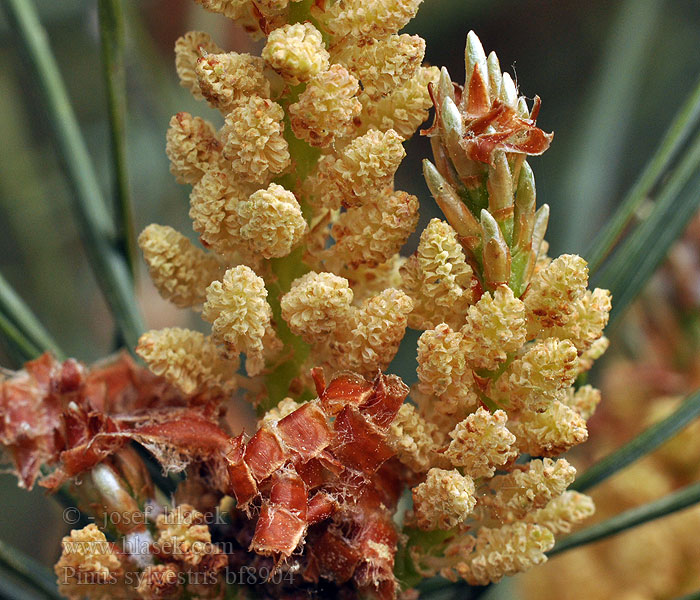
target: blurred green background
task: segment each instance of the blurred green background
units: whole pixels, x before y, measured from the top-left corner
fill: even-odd
[[[649,157],[673,115],[700,74],[700,2],[696,0],[589,0],[426,0],[407,31],[422,35],[428,42],[427,61],[448,67],[455,81],[463,81],[463,47],[467,30],[475,29],[487,51],[496,50],[503,68],[516,76],[523,94],[542,98],[539,126],[556,133],[552,147],[544,156],[530,160],[537,178],[538,203],[548,202],[552,210],[548,237],[554,253],[583,251]],[[0,15],[0,272],[13,284],[69,355],[89,362],[114,350],[113,323],[88,266],[74,223],[66,184],[32,75],[27,69],[2,10]],[[221,17],[206,13],[190,0],[145,0],[125,2],[128,43],[128,146],[131,190],[138,230],[154,221],[189,232],[187,188],[173,182],[164,152],[164,137],[170,115],[184,109],[216,121],[218,117],[202,103],[195,103],[177,82],[171,52],[176,38],[189,29],[206,29],[226,49],[258,53],[260,48]],[[107,115],[99,49],[96,2],[83,0],[41,0],[37,3],[107,198],[111,196]],[[56,559],[65,529],[58,508],[37,489],[30,495],[16,489],[13,477],[1,476],[0,536],[48,564]],[[399,172],[397,186],[421,198],[421,226],[437,214],[420,174],[420,160],[430,153],[425,139],[417,136],[407,144],[408,155]],[[199,319],[160,300],[141,265],[138,296],[150,328],[180,323],[197,328]],[[409,335],[394,366],[411,382],[415,377],[413,356],[417,335]],[[15,367],[11,357],[0,350],[0,366]],[[411,253],[417,234],[405,251]]]

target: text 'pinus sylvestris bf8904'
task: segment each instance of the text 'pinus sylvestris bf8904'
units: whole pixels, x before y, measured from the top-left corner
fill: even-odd
[[[175,178],[191,188],[190,214],[201,248],[167,226],[151,225],[138,238],[155,286],[177,306],[195,308],[212,327],[209,335],[177,328],[144,333],[136,350],[155,374],[150,375],[126,359],[88,369],[44,360],[3,383],[3,398],[22,393],[31,416],[46,385],[75,370],[70,386],[54,387],[60,402],[33,439],[33,463],[27,463],[17,431],[3,430],[2,444],[11,449],[23,483],[31,486],[43,461],[59,465],[45,483],[52,488],[78,475],[91,483],[82,490],[97,499],[133,497],[137,486],[129,468],[141,459],[125,453],[132,441],[147,447],[168,470],[186,470],[188,477],[175,494],[174,524],[162,518],[118,535],[151,539],[147,559],[130,556],[127,550],[77,556],[66,540],[61,562],[97,569],[133,598],[225,597],[231,571],[242,565],[289,576],[255,580],[268,595],[282,598],[314,593],[391,598],[435,573],[481,586],[544,562],[555,538],[594,512],[589,498],[567,490],[576,470],[558,455],[587,438],[586,423],[600,397],[591,387],[573,390],[574,382],[608,347],[603,333],[611,303],[608,291],[587,289],[587,264],[578,256],[547,257],[548,206],[536,207],[535,179],[526,158],[545,152],[553,136],[536,127],[539,97],[530,108],[493,53],[487,56],[474,32],[467,35],[465,86],[453,84],[447,71],[423,65],[424,40],[398,31],[417,13],[420,1],[197,0],[206,9],[232,19],[265,43],[260,57],[225,51],[204,32],[188,32],[175,43],[176,67],[182,85],[222,114],[220,127],[182,112],[170,121],[166,149]],[[424,161],[425,180],[445,219],[433,219],[421,234],[417,252],[406,258],[399,252],[418,223],[419,199],[394,187],[394,176],[405,154],[403,144],[427,119],[434,106],[434,123],[421,133],[430,137],[434,162]],[[398,377],[385,374],[408,327],[423,331],[418,343],[418,381],[411,391]],[[246,396],[262,418],[252,436],[240,432],[222,416],[234,395]],[[130,378],[129,392],[93,384],[116,372]],[[226,525],[207,524],[202,514],[222,504],[230,509]],[[412,490],[413,505],[403,519],[394,519],[403,490]],[[82,429],[82,437],[64,435],[67,410]],[[141,571],[137,586],[125,584],[127,562]],[[108,465],[111,484],[91,475],[96,465]],[[75,580],[60,582],[64,595],[77,599]],[[87,597],[101,597],[100,586],[81,589]],[[191,575],[204,573],[208,581],[191,583]],[[71,536],[101,535],[88,528]]]

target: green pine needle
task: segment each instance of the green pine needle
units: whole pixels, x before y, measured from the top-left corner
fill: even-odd
[[[671,415],[647,429],[625,445],[601,460],[576,479],[571,489],[583,492],[603,481],[647,454],[652,452],[688,425],[700,415],[700,391],[697,391],[686,399]]]
[[[25,360],[35,358],[45,351],[50,351],[59,359],[65,358],[63,352],[32,311],[4,277],[0,274],[0,327],[12,344],[21,351]]]
[[[57,589],[55,576],[52,572],[39,562],[1,540],[0,541],[0,565],[18,577],[18,578],[34,587],[42,596],[56,600],[63,600]]]
[[[126,127],[127,102],[126,89],[125,42],[123,3],[119,0],[99,0],[98,5],[102,61],[102,65],[106,88],[107,96],[114,183],[113,188],[115,221],[117,225],[117,242],[127,260],[133,277],[137,262],[135,231],[133,220],[133,212],[130,196],[127,164]]]
[[[77,222],[92,269],[110,307],[118,328],[129,349],[133,350],[144,327],[136,301],[133,282],[126,262],[118,247],[118,235],[106,205],[92,164],[56,62],[48,43],[47,35],[39,20],[34,4],[26,0],[0,0],[2,6],[7,14],[12,31],[17,37],[36,75],[37,84],[43,98],[49,122],[70,183],[73,189],[73,199]]]
[[[36,346],[2,313],[0,313],[0,334],[2,332],[3,342],[6,343],[13,356],[20,364],[37,357],[41,354],[40,349]]]
[[[560,181],[564,182],[561,193],[572,200],[567,206],[568,219],[564,222],[552,223],[552,227],[566,242],[568,249],[578,250],[584,248],[592,231],[591,219],[603,214],[606,201],[614,190],[618,155],[624,152],[632,119],[639,95],[644,93],[643,76],[653,51],[653,38],[663,11],[663,4],[657,0],[624,0],[611,7],[612,23],[600,50],[600,57],[588,92],[574,112],[577,116],[573,129],[575,142],[564,173],[560,173]]]
[[[700,120],[700,80],[699,80],[676,115],[653,156],[647,163],[637,181],[626,195],[620,206],[595,239],[586,255],[591,273],[595,272],[612,250],[625,229],[645,199],[649,197],[652,189],[663,173],[667,171],[680,148],[688,139]]]
[[[700,482],[688,486],[657,500],[627,511],[568,536],[556,544],[554,548],[548,553],[550,557],[570,549],[601,540],[650,521],[664,517],[700,502]]]
[[[700,204],[700,133],[698,133],[660,190],[650,214],[620,246],[607,264],[592,279],[593,285],[609,289],[612,293],[613,305],[610,317],[611,323],[617,320],[642,290],[646,283],[666,256],[671,246],[682,234],[687,225],[696,213]]]

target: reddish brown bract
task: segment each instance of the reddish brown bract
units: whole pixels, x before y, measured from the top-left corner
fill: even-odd
[[[389,498],[376,493],[373,479],[378,469],[394,454],[385,441],[385,432],[409,391],[399,378],[378,374],[372,384],[356,374],[344,373],[335,378],[322,390],[317,401],[307,403],[279,421],[261,427],[244,447],[239,437],[231,442],[227,456],[230,485],[241,508],[249,509],[259,501],[261,506],[250,550],[282,560],[301,548],[310,526],[314,525],[313,544],[308,547],[305,578],[314,582],[321,576],[340,584],[353,578],[358,585],[368,591],[394,590],[393,565],[397,537],[389,513],[384,504]],[[322,373],[315,372],[316,384],[323,383]]]

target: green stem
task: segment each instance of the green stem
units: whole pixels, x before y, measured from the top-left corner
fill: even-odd
[[[699,482],[672,493],[660,499],[632,509],[566,537],[555,545],[553,549],[548,553],[550,557],[565,551],[609,537],[626,530],[642,524],[668,515],[700,502],[700,482]]]
[[[647,454],[652,452],[688,425],[700,415],[700,390],[691,395],[668,417],[647,429],[632,440],[594,465],[577,478],[571,489],[582,492],[596,485]]]
[[[58,359],[62,359],[64,355],[60,348],[29,307],[15,291],[8,281],[0,273],[0,314],[13,325],[29,345],[35,349],[36,353],[27,357],[28,359],[35,358],[44,351],[51,351]]]
[[[45,105],[49,122],[64,166],[73,191],[73,202],[79,228],[93,271],[111,309],[117,325],[131,351],[144,327],[136,304],[133,282],[126,264],[115,243],[117,236],[86,147],[54,57],[49,46],[46,33],[40,23],[33,3],[26,0],[0,0],[8,16],[10,24],[37,75],[37,80]]]
[[[136,267],[136,244],[132,208],[129,191],[126,144],[126,117],[127,103],[126,90],[124,18],[121,0],[98,0],[102,62],[103,72],[106,86],[112,159],[114,172],[114,209],[117,226],[117,243],[126,257],[132,277]]]
[[[282,317],[280,302],[281,298],[291,287],[292,282],[310,270],[303,261],[304,246],[299,246],[287,256],[271,260],[270,264],[273,274],[274,280],[268,283],[268,301],[272,309],[272,318],[279,337],[284,345],[281,355],[284,359],[265,378],[267,396],[257,407],[258,413],[262,414],[274,407],[286,396],[290,394],[289,388],[292,380],[300,375],[300,368],[309,355],[310,347],[299,337],[293,334]],[[308,221],[310,211],[300,193],[301,184],[315,166],[320,155],[320,151],[294,136],[287,111],[289,105],[296,102],[306,84],[302,84],[291,89],[285,97],[279,100],[285,111],[285,124],[284,135],[289,147],[293,170],[277,179],[276,183],[295,193],[304,215]],[[306,393],[302,392],[302,396],[297,396],[298,400],[304,399]]]
[[[42,564],[1,540],[0,541],[0,564],[14,574],[23,581],[28,583],[41,592],[46,596],[55,600],[63,600],[57,589],[55,582],[55,576]]]
[[[271,266],[277,280],[268,285],[268,300],[272,309],[272,317],[279,337],[284,345],[282,353],[284,360],[273,369],[265,378],[265,384],[267,392],[267,398],[260,403],[257,408],[260,415],[274,407],[285,397],[290,394],[289,388],[292,380],[300,375],[300,369],[309,354],[310,348],[301,338],[293,334],[281,314],[280,300],[282,295],[290,289],[292,281],[309,270],[301,260],[303,253],[303,247],[299,247],[287,256],[279,259],[271,260]]]
[[[645,168],[612,217],[594,240],[587,254],[590,273],[596,271],[614,247],[625,228],[641,205],[649,196],[653,187],[663,173],[667,170],[680,147],[685,143],[700,119],[700,79],[678,112],[653,156],[646,164]]]

